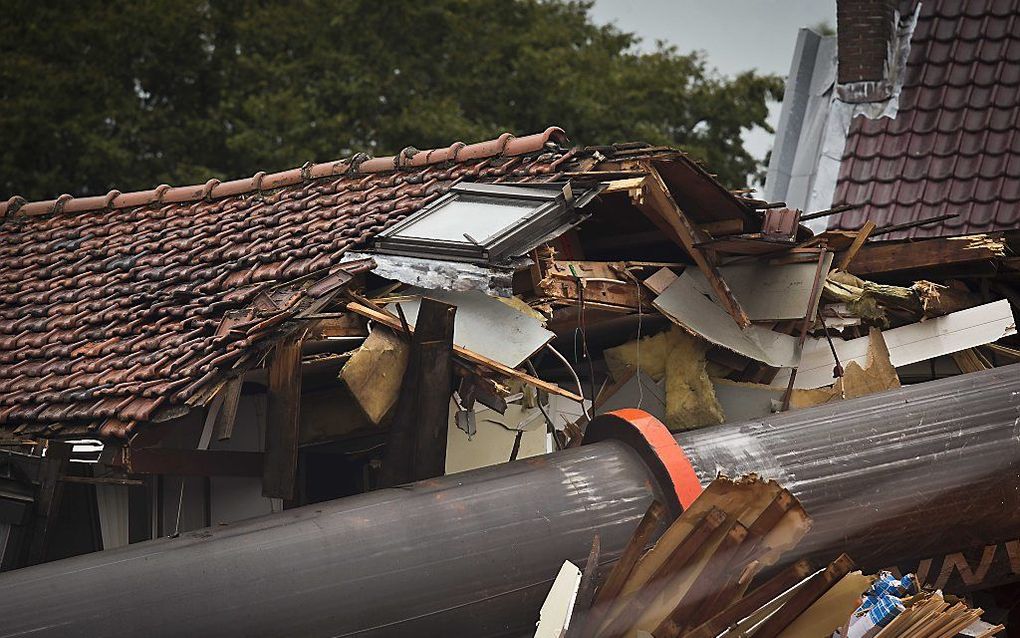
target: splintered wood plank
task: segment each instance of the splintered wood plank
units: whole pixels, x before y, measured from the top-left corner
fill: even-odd
[[[293,500],[298,457],[301,383],[300,363],[302,335],[294,334],[278,342],[270,356],[268,367],[266,442],[263,470],[263,496],[271,498]]]
[[[717,591],[724,586],[728,574],[727,567],[738,552],[740,546],[748,537],[748,529],[738,523],[726,533],[722,540],[707,559],[699,574],[694,578],[684,594],[669,613],[659,621],[652,633],[656,638],[678,638],[686,620],[701,607],[709,603]]]
[[[854,567],[853,561],[844,553],[806,583],[774,614],[767,619],[758,629],[755,633],[755,638],[776,638],[803,613],[851,571]]]
[[[586,635],[583,631],[592,603],[595,591],[598,566],[601,553],[601,543],[600,536],[597,532],[593,538],[591,549],[585,566],[575,599],[569,628],[564,638],[581,638]]]
[[[216,415],[215,428],[218,440],[227,440],[231,438],[236,420],[243,382],[242,378],[239,376],[229,380],[221,391],[223,398],[222,403]]]
[[[419,306],[416,325],[409,348],[409,355],[389,432],[389,438],[379,478],[380,486],[390,486],[442,475],[445,469],[449,403],[452,390],[452,344],[456,307],[430,298],[423,298]]]
[[[807,561],[801,560],[783,570],[749,593],[739,600],[718,613],[687,634],[685,638],[712,638],[718,635],[727,627],[748,616],[806,578],[812,571],[811,565]]]
[[[620,594],[626,581],[630,576],[655,530],[658,528],[666,513],[664,506],[658,501],[653,501],[628,542],[618,561],[607,577],[605,582],[598,590],[585,624],[586,635],[592,634],[602,623],[614,602]]]
[[[945,266],[957,266],[969,263],[998,260],[1006,255],[1006,245],[1000,236],[982,234],[960,237],[942,237],[909,242],[883,242],[866,245],[860,250],[854,260],[854,273],[861,276],[903,271],[917,270]]]
[[[692,562],[706,546],[719,539],[717,532],[721,529],[725,532],[734,523],[733,518],[721,510],[712,507],[697,523],[680,543],[674,547],[648,580],[628,596],[619,598],[606,616],[607,620],[597,635],[602,636],[621,636],[634,627],[671,584],[677,574],[683,572],[688,564]]]
[[[706,235],[694,225],[676,203],[661,176],[651,163],[647,163],[649,174],[645,190],[646,196],[638,206],[643,212],[660,225],[664,224],[675,241],[682,245],[705,276],[723,307],[740,327],[744,328],[750,325],[751,321],[734,296],[716,266],[697,244],[708,239]]]
[[[839,270],[846,271],[848,267],[865,243],[876,226],[872,221],[868,220],[857,232],[855,239],[841,258],[837,266]]]
[[[624,584],[631,574],[651,536],[658,527],[666,512],[664,507],[659,501],[653,501],[631,537],[619,560],[607,578],[605,583],[599,590],[595,599],[596,606],[615,599],[621,592]]]

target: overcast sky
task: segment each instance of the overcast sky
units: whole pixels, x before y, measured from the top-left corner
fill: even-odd
[[[708,62],[723,74],[731,75],[751,69],[766,73],[775,73],[784,77],[788,74],[798,29],[824,22],[835,26],[835,0],[596,0],[592,15],[597,23],[615,23],[621,30],[634,33],[643,38],[643,48],[653,48],[657,39],[677,46],[680,51],[702,50]],[[744,136],[749,152],[761,159],[772,146],[772,136],[759,128]],[[777,105],[771,109],[773,128],[777,123],[779,110]]]

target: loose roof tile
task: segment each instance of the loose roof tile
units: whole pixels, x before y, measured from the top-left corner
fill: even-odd
[[[886,235],[882,239],[969,234],[1016,228],[1020,225],[1020,52],[1020,0],[924,0],[911,41],[911,47],[897,117],[874,119],[857,116],[850,125],[833,204],[857,203],[865,206],[831,217],[829,228],[852,230],[858,228],[868,218],[880,225],[902,223],[956,212],[959,217]]]

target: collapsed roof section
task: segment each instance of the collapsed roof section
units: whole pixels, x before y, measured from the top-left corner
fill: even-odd
[[[78,198],[64,195],[54,200],[29,203],[15,196],[0,206],[0,429],[15,436],[130,435],[137,423],[166,420],[210,401],[229,379],[259,365],[272,344],[300,329],[357,274],[375,266],[370,260],[349,260],[348,251],[368,248],[376,236],[444,197],[458,184],[507,185],[522,188],[543,184],[579,184],[579,194],[611,179],[639,174],[638,167],[657,167],[657,197],[713,219],[735,222],[741,231],[758,229],[761,216],[678,150],[637,144],[581,149],[567,149],[564,131],[553,126],[541,133],[515,139],[510,133],[486,142],[422,151],[410,148],[391,158],[358,157],[222,183],[214,179],[200,185]],[[712,268],[694,245],[712,236],[691,227],[677,229],[675,220],[652,219],[671,236],[684,235],[683,243],[705,269]]]

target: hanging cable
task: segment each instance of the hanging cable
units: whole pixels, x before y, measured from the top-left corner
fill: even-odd
[[[580,405],[582,412],[586,418],[590,420],[591,416],[589,411],[585,405],[583,388],[579,377],[569,361],[557,350],[548,342],[546,346],[566,367],[572,376],[576,384],[579,397],[581,398]]]

